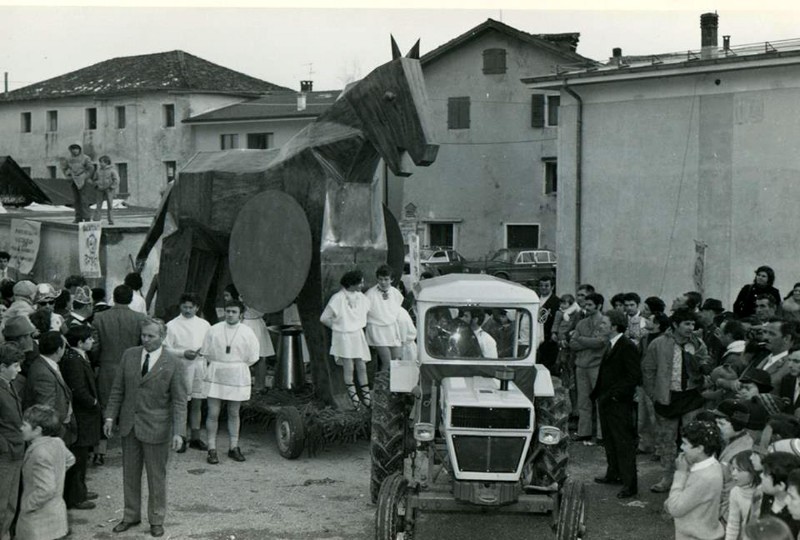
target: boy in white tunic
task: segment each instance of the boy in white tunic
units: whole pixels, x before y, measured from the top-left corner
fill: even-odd
[[[399,313],[402,309],[403,295],[391,285],[393,274],[392,268],[388,265],[381,265],[376,272],[377,284],[368,290],[365,294],[370,304],[367,318],[366,337],[369,346],[375,349],[378,359],[378,370],[388,370],[391,360],[400,360],[402,351],[398,324]]]
[[[354,382],[354,370],[357,375],[364,405],[371,406],[371,398],[368,383],[366,365],[370,360],[370,352],[364,333],[367,322],[367,315],[369,308],[369,302],[361,290],[364,284],[363,273],[357,269],[345,273],[340,280],[342,288],[331,297],[320,318],[321,322],[332,329],[330,354],[334,356],[336,364],[342,366],[344,383],[351,401],[356,408],[361,404]]]
[[[251,379],[249,367],[259,360],[259,343],[253,331],[241,322],[244,306],[239,300],[233,300],[225,303],[224,314],[225,320],[212,326],[207,333],[201,351],[208,361],[208,370],[206,378],[206,391],[208,403],[208,412],[206,424],[208,439],[208,453],[207,462],[211,464],[219,463],[216,448],[216,439],[219,421],[219,416],[223,402],[227,405],[227,424],[230,443],[228,457],[239,462],[245,461],[238,444],[240,424],[239,414],[241,403],[250,399],[251,389]]]
[[[199,299],[195,293],[184,293],[180,298],[180,315],[167,323],[167,336],[164,342],[164,347],[182,360],[189,403],[189,423],[191,431],[189,447],[204,451],[208,450],[208,446],[200,438],[202,400],[207,397],[205,391],[206,360],[198,354],[204,342],[205,337],[210,327],[209,323],[196,315],[200,306]],[[186,440],[178,452],[186,452]]]

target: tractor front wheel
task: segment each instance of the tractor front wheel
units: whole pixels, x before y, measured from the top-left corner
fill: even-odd
[[[559,378],[553,377],[554,397],[535,397],[535,409],[537,430],[534,434],[535,438],[533,443],[532,458],[525,472],[526,479],[530,485],[537,486],[544,488],[559,486],[563,484],[567,477],[569,435],[568,430],[568,418],[571,407],[567,390],[561,383]],[[559,429],[562,435],[561,439],[555,444],[544,444],[538,440],[538,430],[539,426],[551,426]]]
[[[305,427],[302,416],[298,410],[294,407],[282,407],[278,412],[275,422],[275,434],[277,446],[280,454],[284,458],[292,460],[300,456],[304,448],[305,440]]]
[[[409,508],[408,501],[408,481],[399,473],[394,473],[385,479],[381,486],[378,499],[375,522],[376,540],[411,540],[413,536],[415,516],[415,511]]]
[[[372,396],[371,435],[370,443],[371,469],[370,497],[373,503],[377,502],[382,482],[393,473],[402,471],[405,454],[405,439],[408,428],[408,415],[403,395],[391,393],[389,385],[389,371],[382,371],[375,374]]]
[[[577,540],[585,538],[585,515],[586,511],[585,504],[585,488],[583,483],[571,478],[564,483],[561,493],[560,502],[558,510],[558,523],[556,533],[556,540]]]

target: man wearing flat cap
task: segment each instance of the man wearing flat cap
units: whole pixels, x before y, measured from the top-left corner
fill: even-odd
[[[22,315],[27,317],[35,311],[34,300],[37,291],[36,286],[32,281],[24,280],[16,283],[13,287],[13,301],[4,315],[4,321],[13,317]]]
[[[20,365],[25,355],[14,343],[0,344],[0,539],[10,538],[10,527],[15,515],[25,446],[21,433],[22,417],[22,406],[19,392],[14,382],[20,370]]]
[[[21,366],[22,374],[21,378],[22,382],[27,376],[29,366],[39,355],[38,346],[34,340],[33,335],[36,329],[27,316],[16,316],[7,320],[3,328],[3,336],[7,343],[11,343],[16,344],[23,353],[25,357]],[[18,389],[22,387],[22,383],[18,383]]]
[[[712,298],[707,298],[702,305],[697,313],[697,325],[702,334],[702,339],[707,348],[709,356],[714,366],[718,365],[725,350],[719,338],[718,333],[719,329],[714,321],[716,317],[724,311],[721,300]]]

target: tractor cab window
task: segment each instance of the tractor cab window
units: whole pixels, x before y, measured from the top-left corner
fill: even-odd
[[[505,308],[457,307],[439,306],[426,311],[425,346],[428,354],[435,358],[469,359],[474,358],[493,359],[520,359],[526,356],[531,346],[532,324],[530,313],[526,310],[515,308]]]

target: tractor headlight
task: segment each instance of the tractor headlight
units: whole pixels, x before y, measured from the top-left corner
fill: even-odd
[[[547,445],[553,445],[558,444],[561,440],[563,436],[561,430],[555,427],[549,426],[540,426],[539,428],[538,439],[540,443]]]
[[[433,424],[429,423],[418,423],[414,425],[414,439],[420,442],[431,442],[434,438],[434,433],[435,429]]]

